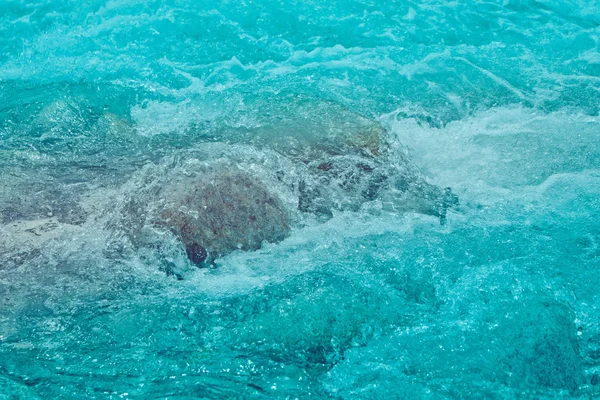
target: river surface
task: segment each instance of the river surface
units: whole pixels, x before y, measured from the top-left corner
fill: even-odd
[[[593,0],[254,1],[48,1],[0,0],[0,399],[600,399],[600,1]],[[179,242],[166,236],[157,248],[136,245],[117,232],[128,206],[169,174],[185,174],[189,165],[217,158],[255,175],[296,214],[288,236],[256,251],[235,251],[217,259],[209,269],[191,266]],[[389,210],[376,198],[352,209],[336,209],[325,219],[301,216],[291,192],[270,177],[272,166],[303,177],[305,164],[282,159],[276,148],[251,146],[253,136],[270,129],[270,137],[293,137],[307,121],[334,131],[368,120],[380,128],[389,153],[378,162],[407,159],[429,184],[452,190],[459,200],[444,219],[418,212]]]

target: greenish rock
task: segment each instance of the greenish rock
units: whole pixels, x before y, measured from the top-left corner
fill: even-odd
[[[579,352],[579,345],[576,334],[575,317],[570,309],[566,305],[553,301],[532,301],[521,304],[513,304],[513,308],[507,311],[499,326],[498,336],[506,345],[509,350],[500,363],[504,370],[507,384],[514,387],[522,388],[542,386],[573,391],[583,382],[583,366]]]

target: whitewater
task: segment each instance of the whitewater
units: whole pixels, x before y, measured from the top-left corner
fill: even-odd
[[[600,4],[597,0],[333,1],[90,1],[0,0],[0,399],[600,399]],[[234,214],[243,212],[253,221],[241,227]]]

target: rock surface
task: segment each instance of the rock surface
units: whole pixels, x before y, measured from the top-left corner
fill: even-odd
[[[0,269],[10,269],[18,265],[27,260],[37,256],[45,245],[52,240],[57,239],[64,235],[70,235],[80,232],[82,228],[80,226],[61,222],[56,218],[44,218],[46,219],[26,220],[13,221],[7,224],[0,226],[0,258],[4,258],[4,262],[0,264]]]
[[[288,234],[290,229],[288,217],[281,201],[269,192],[264,185],[246,172],[229,171],[216,171],[181,182],[177,182],[163,189],[161,196],[164,201],[164,206],[153,224],[169,230],[179,237],[185,246],[188,257],[194,264],[206,264],[213,263],[215,259],[238,249],[247,251],[259,249],[264,241],[273,243],[283,240]]]

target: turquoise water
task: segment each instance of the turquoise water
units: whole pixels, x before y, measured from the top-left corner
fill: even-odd
[[[411,1],[252,2],[126,1],[0,1],[0,399],[162,398],[177,399],[271,398],[376,399],[594,399],[600,397],[600,6],[597,0]],[[121,233],[132,221],[122,216],[143,207],[160,184],[214,160],[249,171],[281,198],[293,215],[289,237],[251,252],[236,251],[219,258],[213,268],[191,267],[179,242],[171,236],[158,237],[159,247],[138,246]],[[324,137],[367,120],[380,126],[389,154],[376,156],[382,165],[408,160],[431,185],[452,188],[460,203],[449,211],[444,225],[437,216],[387,209],[380,199],[332,212],[332,219],[307,218],[296,211],[294,192],[272,176],[277,168],[297,178],[307,175],[303,162],[281,156],[276,146],[316,125]]]

